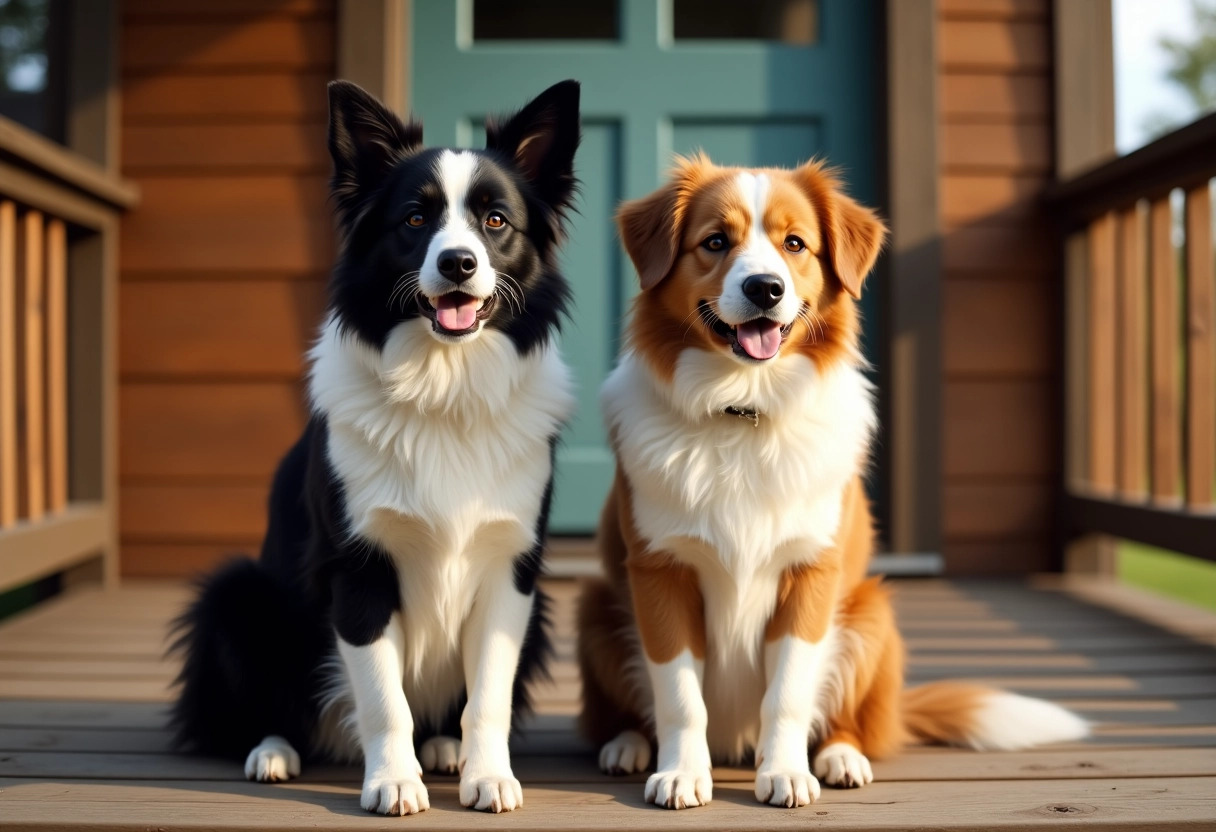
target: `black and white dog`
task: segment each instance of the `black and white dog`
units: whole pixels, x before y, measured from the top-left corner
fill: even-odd
[[[554,343],[569,292],[555,259],[576,185],[572,164],[580,136],[578,83],[569,80],[550,88],[508,120],[488,122],[486,150],[423,149],[420,124],[403,122],[358,86],[341,81],[330,84],[329,148],[335,165],[331,188],[344,244],[332,277],[330,309],[310,358],[311,422],[278,467],[270,499],[269,525],[260,560],[237,559],[205,581],[198,598],[179,622],[185,662],[173,718],[179,742],[203,752],[246,756],[246,776],[265,782],[298,775],[301,755],[365,760],[362,807],[385,814],[412,814],[429,807],[422,769],[460,773],[460,803],[496,813],[520,807],[523,796],[507,751],[512,722],[529,707],[526,683],[543,673],[548,649],[544,597],[537,587],[552,489],[554,445],[574,403],[569,376]]]

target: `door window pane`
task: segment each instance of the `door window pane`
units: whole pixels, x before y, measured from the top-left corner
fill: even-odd
[[[473,0],[473,36],[475,41],[530,40],[619,40],[619,2],[615,0],[592,0],[588,2],[574,2],[570,0]]]
[[[62,114],[57,95],[56,73],[60,62],[56,60],[57,47],[55,14],[62,5],[51,0],[0,0],[0,115],[56,140],[62,139]]]
[[[675,39],[744,39],[773,41],[796,45],[807,45],[816,43],[819,25],[819,0],[753,0],[747,3],[736,0],[674,0],[673,17],[673,31]]]

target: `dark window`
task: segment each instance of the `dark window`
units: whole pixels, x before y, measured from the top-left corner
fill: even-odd
[[[0,114],[56,141],[63,139],[62,73],[63,65],[61,12],[65,4],[52,0],[0,0]]]
[[[808,45],[816,42],[819,26],[819,0],[752,0],[746,3],[735,0],[674,0],[673,19],[673,34],[676,39],[751,40],[775,41],[795,45]]]
[[[473,37],[475,41],[527,40],[619,40],[619,2],[561,0],[473,0]]]

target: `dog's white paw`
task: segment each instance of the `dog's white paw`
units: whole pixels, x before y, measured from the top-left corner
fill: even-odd
[[[649,765],[651,753],[650,741],[637,731],[627,730],[603,745],[599,757],[599,766],[605,773],[613,775],[624,775],[645,770]]]
[[[419,759],[424,771],[446,774],[454,774],[458,772],[461,743],[458,739],[445,736],[436,736],[425,741],[420,748]]]
[[[301,763],[299,755],[286,739],[279,736],[272,735],[265,738],[260,744],[250,751],[245,763],[245,774],[248,779],[263,782],[280,782],[300,775]]]
[[[462,806],[493,813],[508,812],[523,806],[523,796],[521,784],[510,772],[503,774],[480,774],[468,771],[467,766],[459,785],[459,799]]]
[[[670,809],[685,809],[708,804],[712,799],[712,778],[710,769],[700,770],[669,770],[656,772],[648,778],[644,793],[646,801]]]
[[[762,767],[757,773],[755,783],[755,796],[759,802],[781,807],[794,808],[809,805],[820,797],[820,784],[806,767],[800,770],[796,767],[782,768],[774,768]]]
[[[397,815],[402,816],[416,814],[429,808],[429,799],[427,790],[419,777],[377,777],[366,779],[363,785],[360,804],[366,811],[387,815]]]
[[[848,743],[838,742],[827,746],[820,750],[814,761],[814,773],[828,785],[846,788],[856,788],[870,783],[874,780],[870,762],[860,751]]]

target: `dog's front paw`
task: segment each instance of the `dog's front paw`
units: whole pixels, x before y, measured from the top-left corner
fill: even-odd
[[[613,775],[625,775],[646,770],[650,762],[651,748],[649,740],[637,731],[627,730],[603,745],[599,757],[599,766],[605,773]]]
[[[845,788],[856,788],[873,782],[873,774],[870,762],[860,751],[848,743],[838,742],[827,746],[820,750],[814,761],[814,773],[828,785]]]
[[[427,790],[418,776],[403,776],[401,777],[369,777],[364,783],[360,801],[362,808],[370,812],[388,815],[409,815],[416,814],[429,808],[429,799]]]
[[[458,772],[458,763],[461,745],[459,740],[445,736],[436,736],[425,741],[420,748],[419,761],[425,771],[447,774],[454,774]]]
[[[789,808],[795,808],[808,805],[818,799],[820,792],[820,786],[818,781],[804,764],[800,771],[797,766],[781,767],[763,767],[757,771],[755,783],[755,795],[758,802]]]
[[[300,774],[301,764],[299,755],[286,739],[273,735],[267,737],[248,754],[245,765],[245,774],[248,779],[263,782],[276,782],[285,781]]]
[[[469,808],[496,813],[513,811],[523,805],[522,786],[509,770],[504,774],[481,773],[470,771],[467,766],[459,783],[459,798],[462,805]]]
[[[709,768],[701,770],[679,769],[659,771],[649,777],[645,789],[645,801],[670,809],[685,809],[708,804],[712,799],[712,777]]]

